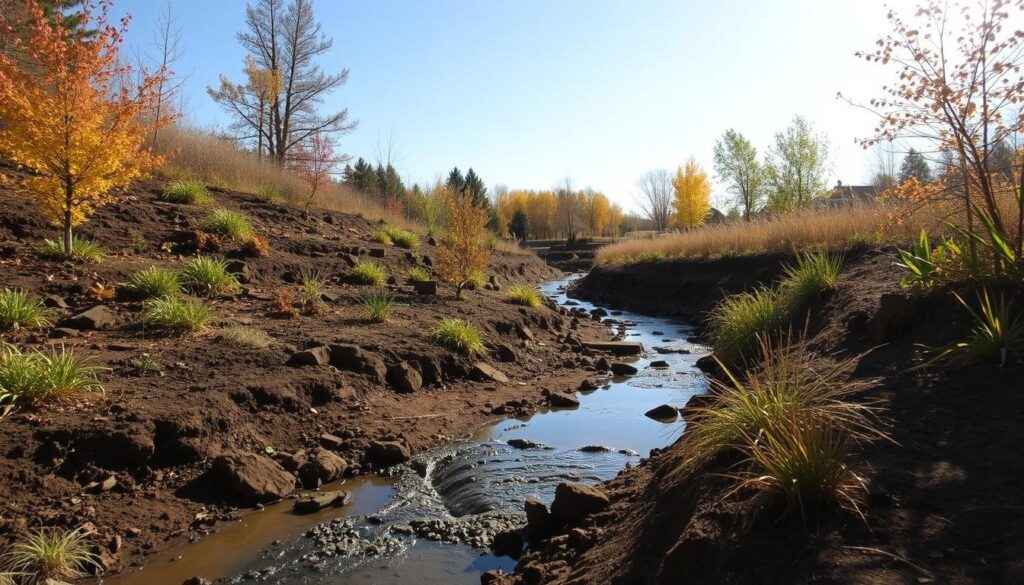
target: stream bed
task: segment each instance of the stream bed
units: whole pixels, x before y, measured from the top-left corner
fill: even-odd
[[[352,490],[352,503],[305,517],[291,514],[291,500],[245,515],[241,521],[201,540],[159,556],[141,570],[102,581],[108,585],[179,584],[193,575],[233,583],[271,583],[281,585],[379,585],[415,583],[419,585],[477,585],[483,572],[495,569],[512,570],[516,560],[490,552],[486,547],[495,534],[524,525],[523,503],[531,496],[550,504],[557,484],[565,481],[593,483],[613,477],[628,464],[635,464],[653,448],[669,445],[682,433],[683,419],[662,423],[643,414],[662,403],[682,408],[691,396],[707,391],[707,380],[694,364],[707,350],[686,340],[695,333],[692,327],[673,320],[609,310],[610,327],[625,340],[642,342],[645,354],[627,360],[640,370],[634,377],[600,380],[598,390],[579,394],[580,408],[541,410],[528,418],[507,420],[482,429],[464,441],[417,455],[413,461],[390,470],[387,477],[362,477],[324,488]],[[560,305],[590,311],[594,305],[566,297],[565,289],[579,274],[541,285],[541,291]]]

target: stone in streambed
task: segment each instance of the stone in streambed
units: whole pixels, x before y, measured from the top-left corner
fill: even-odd
[[[677,419],[679,413],[677,409],[671,405],[663,404],[646,412],[645,415],[650,418],[661,421],[673,421]]]
[[[561,483],[556,487],[555,498],[551,507],[551,513],[556,519],[568,522],[577,522],[592,514],[602,511],[610,505],[610,500],[602,488],[595,486],[589,486],[577,483]]]
[[[303,497],[295,501],[293,505],[293,512],[297,514],[309,514],[314,513],[329,507],[340,507],[348,504],[351,500],[351,492],[342,490],[312,494]]]
[[[621,362],[615,362],[611,364],[611,371],[616,376],[630,376],[635,375],[639,370],[633,365]]]
[[[252,505],[270,502],[281,499],[291,494],[295,486],[295,477],[282,468],[278,463],[266,457],[242,451],[233,451],[219,457],[213,462],[212,473],[245,503]]]

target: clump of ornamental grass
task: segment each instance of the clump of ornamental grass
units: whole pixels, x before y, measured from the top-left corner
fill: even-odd
[[[212,314],[209,308],[199,299],[191,298],[182,298],[174,296],[167,296],[145,301],[142,313],[142,319],[144,324],[151,328],[171,333],[193,333],[205,329],[209,324],[212,318]]]
[[[93,241],[74,235],[72,239],[72,250],[70,254],[66,252],[62,241],[45,239],[40,254],[43,258],[49,260],[62,261],[66,260],[88,262],[98,262],[106,258],[106,251]]]
[[[796,265],[784,265],[783,270],[783,277],[779,284],[779,289],[785,299],[793,310],[802,309],[824,294],[835,289],[842,261],[842,255],[820,252],[801,254],[797,256]]]
[[[223,208],[219,208],[211,211],[201,226],[204,230],[225,239],[243,241],[250,239],[255,234],[248,218],[244,214]]]
[[[205,185],[201,182],[197,180],[176,180],[166,185],[162,191],[161,198],[168,202],[182,204],[197,204],[209,202],[211,198]]]
[[[1002,296],[993,300],[985,288],[978,295],[978,307],[977,311],[958,294],[953,294],[971,316],[973,321],[973,326],[966,340],[960,342],[940,353],[936,359],[947,360],[952,366],[963,366],[984,363],[998,363],[1001,367],[1009,360],[1024,360],[1024,315],[1015,312],[1012,305]]]
[[[750,292],[745,292],[729,296],[718,303],[709,315],[709,336],[716,357],[728,366],[734,367],[756,356],[759,336],[769,335],[778,331],[784,324],[789,315],[786,303],[780,293],[772,289],[760,288]]]
[[[541,304],[542,300],[540,293],[535,288],[521,284],[516,284],[509,287],[504,296],[505,300],[513,304],[532,307],[537,307]]]
[[[368,260],[358,260],[353,268],[352,274],[352,278],[356,283],[372,285],[381,285],[385,283],[388,277],[386,269],[378,263]]]
[[[0,402],[37,404],[71,400],[84,395],[104,393],[104,389],[98,378],[99,368],[88,364],[86,360],[75,356],[73,351],[62,346],[58,349],[23,351],[12,345],[2,345],[0,349],[0,393],[4,397]]]
[[[227,343],[240,345],[253,348],[266,349],[271,345],[273,338],[264,331],[249,327],[243,326],[230,326],[220,330],[217,335],[218,340]]]
[[[370,322],[379,323],[386,322],[390,317],[394,299],[390,294],[384,291],[372,291],[362,294],[361,298],[364,314]]]
[[[480,354],[484,352],[484,337],[482,332],[473,324],[457,318],[444,318],[431,332],[430,337],[433,342],[450,350],[468,355]]]
[[[191,259],[184,265],[179,274],[179,278],[182,288],[194,294],[207,295],[213,296],[223,294],[231,294],[237,291],[239,287],[238,279],[228,271],[226,262],[215,258],[200,256]]]
[[[85,576],[88,568],[99,566],[91,549],[87,532],[82,527],[72,530],[50,527],[31,530],[14,542],[0,558],[0,567],[12,574],[23,578],[22,583],[40,584],[53,581],[61,582],[75,579]]]
[[[326,283],[319,272],[315,270],[304,270],[301,271],[300,277],[302,288],[302,300],[303,305],[314,305],[322,302],[322,297],[326,290]]]
[[[177,271],[152,266],[134,273],[129,278],[129,287],[134,295],[139,298],[145,299],[173,295],[178,293],[181,287]]]
[[[375,231],[371,237],[372,240],[378,243],[385,245],[393,245],[393,242],[385,226],[383,226]]]
[[[269,184],[263,184],[258,186],[256,193],[256,196],[261,200],[268,203],[278,203],[282,198],[280,189],[277,186]]]
[[[418,248],[419,244],[419,238],[415,233],[388,225],[383,225],[374,236],[376,240],[386,244],[392,244],[399,247],[412,250]]]
[[[410,282],[426,282],[431,280],[431,275],[425,268],[421,267],[415,267],[409,271],[408,277]]]
[[[241,251],[244,255],[255,257],[268,257],[270,254],[270,246],[268,241],[264,238],[257,236],[253,236],[248,239],[242,244]]]
[[[473,270],[469,275],[466,281],[464,288],[468,290],[475,290],[484,286],[487,282],[487,276],[485,272],[481,270]]]
[[[24,290],[8,288],[0,292],[0,329],[41,328],[51,325],[52,311],[43,305],[42,301],[28,295]]]

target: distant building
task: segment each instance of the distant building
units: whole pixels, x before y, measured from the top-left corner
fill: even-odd
[[[832,190],[828,197],[815,201],[812,206],[818,208],[831,208],[842,207],[860,204],[871,204],[875,203],[877,196],[881,194],[881,190],[877,187],[872,185],[845,185],[839,180],[836,185]]]

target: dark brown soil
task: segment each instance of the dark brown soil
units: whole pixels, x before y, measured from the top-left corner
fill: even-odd
[[[697,475],[677,474],[686,437],[605,484],[614,504],[605,512],[589,517],[572,531],[533,543],[508,582],[596,584],[821,583],[917,584],[922,583],[1024,583],[1024,395],[1020,381],[1024,373],[1021,364],[975,366],[957,369],[907,370],[921,362],[926,347],[938,348],[962,337],[969,326],[966,314],[947,291],[915,296],[898,289],[892,249],[861,251],[848,255],[838,291],[812,309],[806,325],[812,346],[824,353],[857,356],[855,376],[879,379],[861,398],[882,405],[893,441],[859,446],[852,459],[869,486],[865,520],[839,512],[807,524],[783,519],[756,504],[745,492],[723,498],[729,483],[714,472],[728,469],[724,463]],[[700,314],[710,305],[694,296],[679,296],[675,308],[661,286],[707,295],[692,283],[717,283],[723,275],[752,284],[751,275],[776,273],[778,257],[752,257],[714,262],[704,261],[597,270],[576,290],[605,303],[644,307],[649,297],[664,312]],[[748,271],[735,276],[728,273],[741,263]]]
[[[250,274],[243,294],[211,299],[218,326],[196,336],[163,336],[139,324],[140,303],[125,294],[128,274],[151,265],[176,268],[192,251],[188,243],[209,208],[166,203],[156,198],[164,183],[150,180],[135,185],[125,199],[101,209],[79,233],[102,244],[110,256],[98,265],[44,261],[36,253],[44,237],[57,238],[57,231],[38,218],[31,204],[8,190],[0,190],[0,288],[20,287],[35,295],[60,295],[68,304],[58,319],[102,303],[118,317],[114,327],[64,339],[50,339],[47,331],[2,331],[2,340],[28,349],[63,344],[107,370],[101,375],[107,395],[94,401],[20,408],[0,424],[0,539],[8,539],[33,526],[94,524],[100,542],[122,537],[119,553],[105,558],[111,573],[142,561],[147,555],[213,529],[217,522],[235,517],[239,498],[210,477],[211,461],[221,453],[237,450],[266,454],[316,447],[325,431],[345,438],[336,451],[349,462],[349,473],[365,473],[375,466],[363,453],[372,440],[397,440],[417,451],[466,435],[488,421],[542,404],[542,388],[560,391],[575,387],[593,371],[589,358],[562,342],[566,333],[589,339],[607,339],[606,329],[590,321],[577,322],[550,305],[529,309],[506,304],[498,290],[475,290],[456,301],[453,288],[441,285],[437,295],[417,295],[404,278],[416,262],[405,250],[373,244],[371,237],[379,223],[362,217],[265,203],[247,194],[215,191],[216,204],[246,213],[273,250],[267,258],[244,257]],[[424,389],[402,395],[370,375],[323,366],[292,367],[285,364],[297,350],[329,343],[353,344],[390,365],[406,360],[423,375]],[[484,330],[492,354],[479,357],[512,379],[505,385],[472,379],[473,360],[438,347],[429,340],[429,331],[443,316],[467,319]],[[389,288],[397,302],[391,321],[372,325],[363,318],[359,295],[367,288],[347,283],[352,257],[367,256],[372,248],[387,255],[378,259],[397,280]],[[298,294],[301,271],[316,270],[327,279],[330,298],[318,312],[290,318],[279,315],[274,300],[279,290]],[[536,283],[561,275],[531,254],[495,253],[489,273],[501,287],[515,282]],[[273,340],[265,350],[221,341],[215,329],[227,325],[246,325],[268,333]],[[88,289],[97,283],[116,288],[117,298],[101,301]],[[156,362],[159,371],[140,371],[132,361],[147,354]],[[117,485],[102,494],[91,484],[114,475]],[[219,254],[239,259],[238,245],[226,244]],[[424,241],[421,251],[429,258],[435,249]]]

